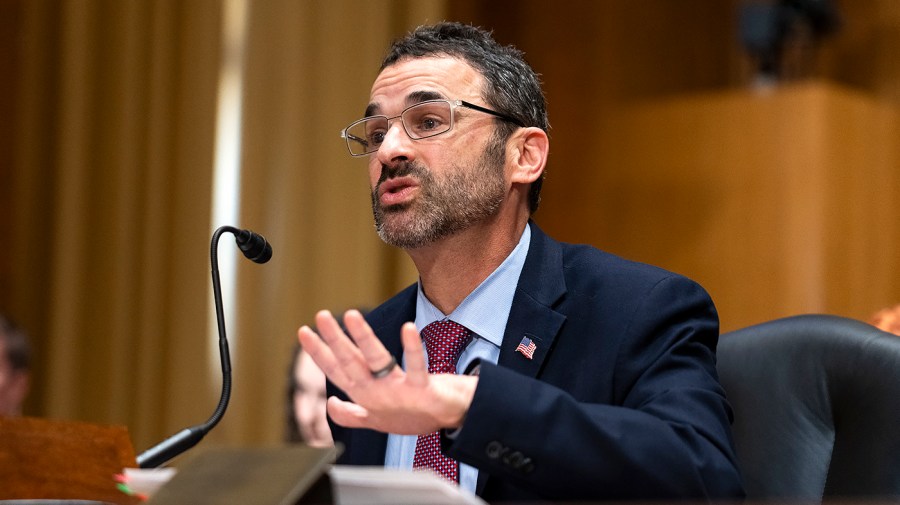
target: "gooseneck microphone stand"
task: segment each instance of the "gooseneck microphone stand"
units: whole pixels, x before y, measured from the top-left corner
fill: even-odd
[[[211,273],[218,329],[220,357],[223,379],[220,400],[213,414],[205,423],[186,428],[137,456],[137,463],[140,468],[155,468],[193,447],[210,431],[216,426],[223,416],[230,400],[231,388],[231,364],[224,320],[220,278],[218,267],[217,251],[219,239],[224,232],[232,233],[245,257],[260,264],[268,261],[272,255],[272,248],[264,237],[249,230],[243,230],[229,226],[221,226],[214,232],[211,242]]]

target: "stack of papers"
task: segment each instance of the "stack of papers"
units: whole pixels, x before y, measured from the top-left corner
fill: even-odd
[[[462,489],[429,472],[414,472],[386,469],[381,467],[333,466],[329,472],[335,493],[335,504],[340,505],[486,505],[485,501],[470,492]]]
[[[332,484],[335,505],[486,505],[485,501],[470,492],[462,489],[429,472],[415,472],[387,469],[380,467],[332,466],[328,472]],[[149,499],[176,474],[175,468],[147,469],[127,468],[124,472],[124,482],[134,493]]]
[[[127,468],[123,470],[122,479],[122,483],[134,494],[140,496],[145,499],[150,497],[162,486],[170,480],[176,473],[176,468],[161,468],[149,469]]]

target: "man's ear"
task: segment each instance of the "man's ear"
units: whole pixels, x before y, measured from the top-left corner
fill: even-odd
[[[510,155],[510,159],[512,167],[511,181],[515,183],[529,184],[539,179],[546,165],[549,149],[549,139],[546,132],[536,127],[526,127],[518,130],[514,133],[510,143],[513,151]]]

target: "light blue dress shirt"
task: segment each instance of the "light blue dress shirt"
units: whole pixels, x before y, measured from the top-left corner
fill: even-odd
[[[531,233],[529,223],[526,227],[517,245],[506,259],[473,291],[469,294],[451,314],[445,315],[428,300],[419,284],[416,309],[416,326],[420,331],[434,321],[450,319],[468,328],[473,333],[473,339],[460,356],[457,366],[457,373],[462,373],[472,361],[478,358],[491,363],[498,363],[500,349],[514,294],[528,251]],[[385,460],[385,467],[411,470],[413,465],[417,436],[389,434]],[[466,464],[460,464],[460,487],[475,493],[478,470]]]

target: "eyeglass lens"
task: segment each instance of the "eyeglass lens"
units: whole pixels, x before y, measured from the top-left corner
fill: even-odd
[[[400,118],[406,133],[413,139],[421,139],[447,132],[451,129],[453,120],[451,103],[446,100],[422,102],[408,108],[401,113]],[[348,145],[352,154],[357,155],[376,152],[384,140],[390,125],[387,116],[374,116],[357,122],[347,128],[346,135]]]

